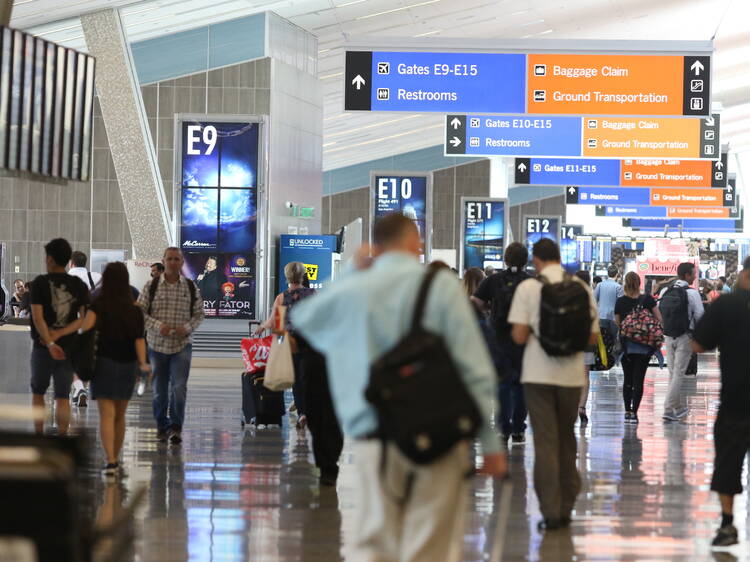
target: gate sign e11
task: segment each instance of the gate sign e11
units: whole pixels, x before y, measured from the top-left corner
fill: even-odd
[[[425,173],[399,172],[373,172],[371,176],[372,209],[371,216],[371,225],[379,218],[393,212],[400,212],[414,221],[418,229],[425,247],[425,253],[429,257],[431,226],[430,175]]]
[[[600,42],[580,42],[557,53],[534,53],[535,43],[521,42],[504,52],[346,51],[345,110],[422,112],[575,115],[614,115],[691,116],[708,115],[710,108],[711,44],[663,43],[665,51],[638,50],[638,45],[629,49],[627,43]],[[627,49],[628,54],[609,54]]]
[[[533,245],[545,237],[554,241],[558,244],[560,243],[562,221],[560,216],[525,216],[523,222],[523,232],[524,238],[529,254],[529,262],[531,262],[532,256]]]
[[[484,268],[489,265],[499,269],[503,268],[504,252],[507,238],[506,233],[508,225],[507,214],[508,208],[507,199],[474,197],[470,198],[462,197],[462,243],[460,249],[459,265],[461,272],[473,267]]]

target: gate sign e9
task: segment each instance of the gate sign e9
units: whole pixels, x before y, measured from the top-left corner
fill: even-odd
[[[218,134],[215,126],[211,125],[202,126],[200,125],[187,125],[187,154],[192,155],[211,155],[216,147]],[[205,148],[201,153],[201,143]]]

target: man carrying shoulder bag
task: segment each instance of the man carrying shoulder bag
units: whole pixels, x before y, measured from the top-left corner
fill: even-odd
[[[379,220],[374,226],[375,260],[370,268],[354,272],[295,307],[291,317],[297,330],[326,357],[334,406],[345,433],[353,438],[358,496],[354,538],[347,558],[360,561],[448,561],[460,559],[462,511],[468,493],[466,476],[470,471],[468,449],[474,433],[478,434],[484,456],[483,473],[504,477],[507,461],[490,423],[496,392],[496,375],[470,305],[455,278],[447,271],[428,277],[418,261],[422,244],[415,223],[401,214],[391,214]],[[456,407],[427,391],[422,383],[431,373],[435,387],[453,388]],[[412,409],[410,415],[400,418],[407,403]],[[438,369],[435,365],[436,356],[442,360]]]

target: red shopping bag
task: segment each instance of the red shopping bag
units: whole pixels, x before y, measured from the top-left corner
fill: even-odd
[[[241,341],[241,350],[246,372],[250,374],[258,373],[265,370],[271,347],[274,336],[272,335],[260,338],[243,338]]]

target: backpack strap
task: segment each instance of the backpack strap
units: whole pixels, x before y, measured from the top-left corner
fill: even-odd
[[[424,278],[421,284],[417,298],[412,319],[411,331],[417,331],[421,330],[422,317],[423,317],[430,286],[431,286],[432,282],[439,270],[435,269],[430,269],[424,274]]]
[[[90,286],[90,290],[92,290],[93,291],[95,287],[95,282],[94,284],[93,278],[90,272],[88,271],[87,270],[87,274]]]
[[[147,314],[151,316],[153,302],[158,289],[158,286],[162,276],[160,276],[153,279],[149,287],[149,300],[147,310]]]
[[[186,277],[185,279],[188,285],[190,296],[190,301],[189,316],[191,319],[193,315],[193,311],[197,298],[196,287],[193,281]]]

